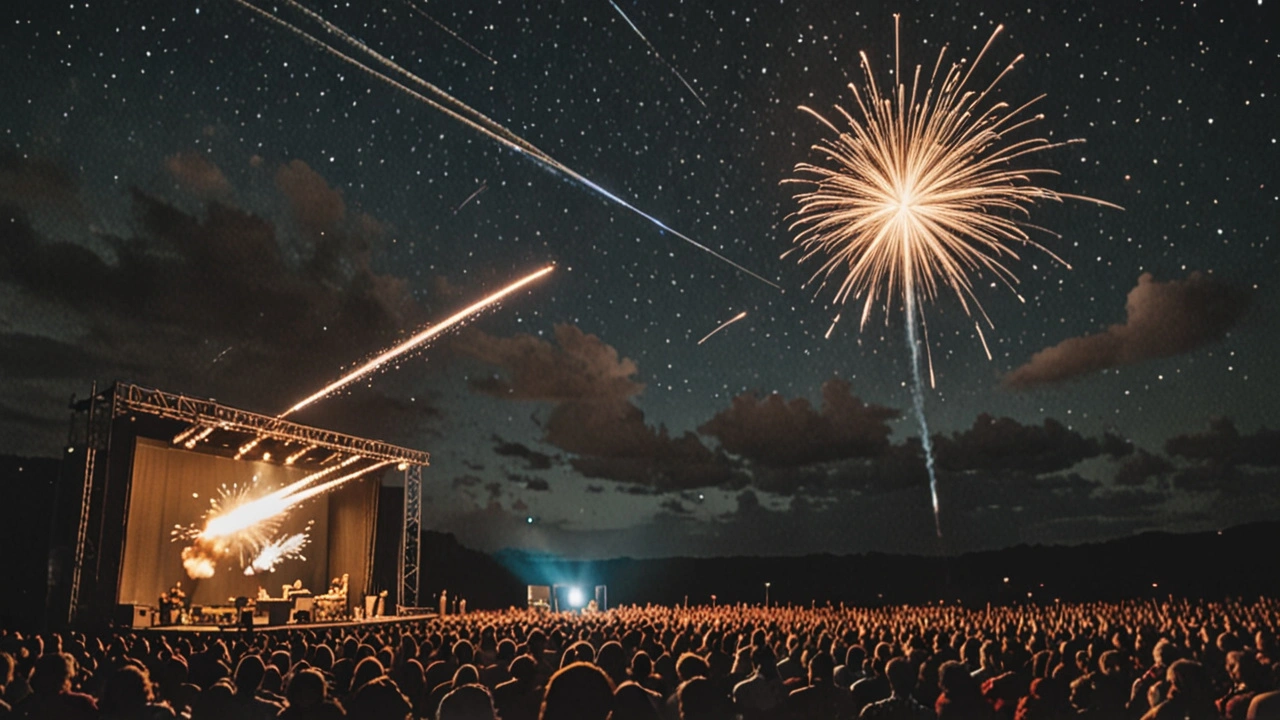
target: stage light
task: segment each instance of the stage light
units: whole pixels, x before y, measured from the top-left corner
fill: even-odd
[[[238,450],[233,459],[239,460],[246,454],[257,446],[261,442],[262,438],[260,437],[255,437],[254,439],[239,447]]]
[[[571,587],[568,592],[568,602],[571,607],[579,608],[585,605],[585,598],[582,589],[577,587]]]
[[[193,449],[197,444],[205,439],[214,432],[215,428],[211,426],[203,429],[201,432],[187,440],[184,444],[185,449]]]
[[[262,456],[262,460],[265,461],[270,461],[272,457],[271,453],[269,452],[264,452]]]
[[[285,462],[284,460],[285,465],[292,465],[305,454],[315,449],[315,445],[309,445],[286,457]]]
[[[402,472],[407,470],[409,466],[409,462],[402,462],[397,465],[397,470],[402,471]]]

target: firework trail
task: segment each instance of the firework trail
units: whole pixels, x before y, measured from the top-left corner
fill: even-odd
[[[646,45],[652,54],[675,75],[701,105],[706,108],[706,104],[696,91],[677,69],[665,59],[619,6],[613,0],[609,0],[610,3],[617,12]]]
[[[746,317],[747,313],[746,311],[742,311],[742,312],[730,319],[722,323],[700,340],[698,341],[697,346],[702,344],[711,337],[730,325]]]
[[[558,161],[529,142],[448,93],[424,80],[376,51],[318,14],[293,0],[283,0],[284,4],[297,10],[321,25],[328,32],[435,98],[430,97],[332,46],[297,26],[245,0],[231,0],[299,37],[312,46],[348,64],[457,121],[509,149],[527,156],[543,166],[573,181],[646,220],[663,231],[752,277],[775,288],[780,286],[705,245],[678,231]]]
[[[256,564],[273,567],[275,563],[289,555],[279,555],[277,559],[268,561],[272,553],[284,552],[272,539],[289,511],[300,503],[331,490],[354,478],[385,466],[390,462],[381,462],[319,485],[315,482],[360,460],[360,455],[353,455],[340,463],[302,478],[286,486],[256,498],[250,496],[249,488],[235,488],[211,502],[211,507],[200,524],[175,528],[172,539],[190,543],[183,551],[183,561],[190,577],[211,577],[215,571],[217,558],[235,551],[248,571]],[[547,266],[517,281],[471,305],[381,354],[277,416],[283,418],[370,373],[390,361],[408,352],[522,288],[552,272],[555,266]],[[239,448],[235,457],[239,459],[258,444],[262,438],[255,438]]]
[[[411,9],[453,37],[459,42],[494,65],[498,64],[497,60],[482,51],[464,39],[456,32],[439,21],[422,9],[411,0],[405,0],[405,4]]]
[[[906,313],[907,340],[911,353],[912,379],[912,404],[921,433],[922,445],[925,456],[936,534],[938,538],[942,539],[942,529],[940,519],[940,507],[934,457],[931,437],[925,413],[925,401],[920,366],[920,343],[917,337],[913,297],[908,294]]]
[[[481,184],[482,185],[465,199],[453,210],[452,214],[456,215],[460,210],[487,189],[487,180]]]
[[[401,343],[381,353],[358,368],[299,402],[277,417],[283,418],[295,412],[366,375],[391,360],[412,350],[480,311],[555,270],[552,265],[531,274],[467,307],[439,323],[418,333]]]
[[[883,307],[887,324],[890,310],[899,300],[905,312],[913,379],[912,399],[926,457],[936,529],[941,538],[939,499],[932,447],[924,412],[924,391],[919,347],[926,346],[931,384],[935,382],[923,303],[935,301],[942,288],[953,292],[966,314],[994,326],[974,293],[973,275],[996,277],[1017,296],[1017,279],[1004,262],[1020,259],[1014,246],[1032,247],[1069,266],[1028,234],[1028,229],[1049,232],[1026,221],[1029,209],[1040,201],[1081,200],[1113,208],[1118,207],[1096,199],[1052,191],[1035,183],[1039,177],[1058,174],[1049,169],[1023,166],[1030,157],[1083,140],[1050,141],[1040,137],[1016,138],[1044,116],[1028,112],[1043,95],[1017,106],[991,99],[994,89],[1023,57],[1014,58],[984,89],[969,89],[969,79],[1004,26],[997,27],[971,65],[962,61],[944,69],[945,46],[927,78],[918,65],[908,86],[899,72],[898,19],[895,14],[895,71],[892,89],[882,93],[865,53],[861,53],[864,86],[850,85],[858,112],[835,108],[849,128],[842,131],[814,110],[802,106],[837,136],[813,147],[832,167],[803,163],[796,165],[797,178],[786,180],[812,187],[796,195],[800,205],[790,229],[799,231],[789,252],[800,250],[800,263],[819,258],[820,265],[809,281],[836,284],[834,303],[839,306],[851,299],[862,300],[860,329],[864,328],[875,307]],[[977,319],[974,326],[989,358],[991,354]]]

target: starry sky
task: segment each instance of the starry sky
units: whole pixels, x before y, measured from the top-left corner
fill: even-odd
[[[550,262],[557,271],[459,330],[299,414],[296,419],[429,451],[424,524],[483,551],[514,548],[579,557],[890,552],[951,553],[1029,543],[1085,543],[1149,530],[1196,531],[1280,517],[1278,337],[1279,16],[1271,0],[1078,2],[1052,8],[1009,2],[718,2],[378,0],[305,5],[394,62],[649,216],[640,215],[319,49],[232,0],[7,3],[0,14],[0,405],[0,452],[53,456],[67,440],[67,397],[118,378],[274,414],[418,329]],[[926,308],[936,385],[923,393],[936,458],[944,538],[936,539],[922,445],[911,407],[911,368],[900,306],[862,328],[846,320],[826,339],[835,309],[790,255],[795,168],[830,131],[797,108],[851,107],[864,51],[882,84],[892,82],[895,13],[900,13],[902,70],[976,56],[999,23],[1006,26],[974,74],[988,82],[1015,56],[1026,56],[1000,83],[996,99],[1018,104],[1044,94],[1030,136],[1088,141],[1039,156],[1049,189],[1103,199],[1124,210],[1071,201],[1033,207],[1034,237],[1071,266],[1020,248],[1018,294],[978,274],[974,290],[990,317],[990,359],[954,296]],[[338,47],[342,40],[285,1],[257,5]],[[770,280],[775,288],[688,244],[662,224]],[[747,316],[699,344],[715,327],[745,310]]]

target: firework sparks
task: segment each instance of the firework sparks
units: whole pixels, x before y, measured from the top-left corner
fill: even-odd
[[[267,544],[244,570],[244,574],[248,576],[273,572],[278,564],[286,560],[292,559],[307,560],[301,552],[310,541],[309,533],[304,532],[291,535],[283,535],[275,541]],[[309,530],[312,523],[308,523]]]
[[[326,33],[340,39],[356,51],[404,79],[402,82],[329,44],[303,29],[246,0],[231,0],[297,36],[312,46],[440,112],[508,148],[532,159],[546,168],[571,180],[648,221],[656,227],[747,275],[776,288],[780,286],[707,246],[676,230],[555,159],[512,131],[384,56],[315,12],[293,0],[283,0],[284,4],[294,9],[322,27]],[[405,82],[415,86],[420,90],[409,87]]]
[[[700,340],[696,343],[700,345],[719,332],[730,325],[745,318],[747,314],[746,310],[742,312],[730,319],[722,323]]]
[[[210,501],[211,506],[200,525],[178,526],[171,532],[173,541],[190,543],[182,550],[182,560],[189,577],[195,579],[213,577],[218,560],[234,555],[245,568],[255,565],[269,548],[276,546],[272,553],[282,552],[294,544],[280,545],[289,538],[276,539],[281,525],[292,510],[305,501],[334,489],[345,483],[388,465],[392,461],[381,461],[312,487],[315,481],[361,460],[360,456],[352,456],[342,463],[305,477],[284,487],[260,496],[255,495],[257,478],[249,485],[222,486],[219,495]],[[286,553],[277,557],[270,565],[292,556]]]
[[[634,32],[645,44],[653,55],[674,74],[704,108],[708,107],[705,102],[691,85],[678,70],[665,59],[619,6],[612,0],[608,0],[612,6]]]
[[[1031,247],[1070,267],[1027,233],[1041,229],[1025,221],[1031,207],[1039,202],[1077,199],[1111,207],[1117,206],[1091,198],[1053,191],[1037,184],[1037,178],[1057,174],[1050,169],[1022,166],[1030,157],[1083,140],[1052,142],[1041,137],[1015,138],[1044,117],[1029,110],[1043,95],[1017,107],[992,98],[994,89],[1023,57],[1014,58],[985,89],[968,89],[973,72],[1004,26],[997,27],[972,64],[958,63],[943,71],[945,46],[927,79],[918,65],[908,86],[898,72],[897,21],[895,14],[895,74],[891,91],[881,92],[865,52],[860,56],[865,85],[850,85],[858,112],[836,108],[849,127],[842,131],[814,110],[801,107],[837,135],[814,147],[830,166],[798,163],[793,181],[812,187],[796,196],[800,206],[790,229],[798,231],[791,251],[800,250],[800,263],[819,258],[820,264],[810,281],[836,282],[834,305],[862,300],[860,328],[864,328],[876,307],[883,307],[886,324],[892,306],[900,302],[904,310],[913,374],[913,405],[924,443],[936,529],[941,539],[938,491],[924,404],[919,348],[926,348],[931,385],[934,377],[923,306],[949,288],[965,311],[994,327],[973,290],[973,275],[991,275],[1016,294],[1017,279],[1004,263],[1019,259],[1015,246]],[[991,358],[980,324],[975,320],[978,335]],[[924,333],[923,343],[917,336],[917,322]]]
[[[554,270],[554,265],[548,266],[517,281],[454,314],[440,323],[418,333],[401,343],[381,353],[351,372],[296,404],[277,417],[282,418],[299,410],[366,375],[388,362],[421,345],[468,318],[513,293],[545,276]]]

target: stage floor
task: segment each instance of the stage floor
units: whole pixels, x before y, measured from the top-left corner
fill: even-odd
[[[356,620],[307,623],[292,623],[281,625],[255,625],[251,631],[239,625],[219,625],[207,624],[154,626],[149,628],[133,628],[134,632],[159,634],[170,633],[217,633],[228,634],[275,632],[287,632],[303,630],[319,630],[341,628],[361,628],[365,627],[418,622],[436,617],[435,613],[401,616],[385,616]]]

